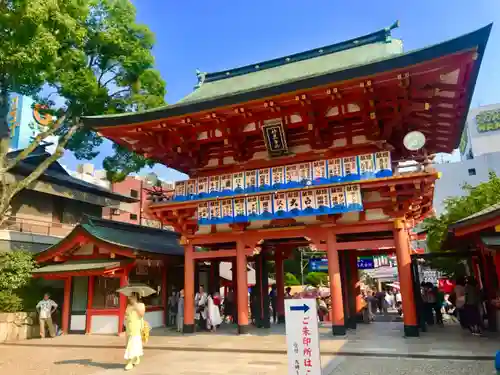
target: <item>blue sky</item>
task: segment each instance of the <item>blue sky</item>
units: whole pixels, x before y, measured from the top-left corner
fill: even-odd
[[[400,28],[393,30],[393,36],[403,40],[405,51],[416,49],[444,41],[477,29],[491,22],[495,23],[483,61],[472,104],[476,106],[500,102],[500,0],[409,0],[405,1],[387,0],[383,1],[363,0],[301,0],[256,0],[252,1],[224,0],[198,1],[192,0],[177,1],[169,0],[132,0],[137,8],[137,21],[148,25],[156,35],[155,55],[157,66],[167,84],[167,103],[173,103],[191,92],[197,81],[195,73],[196,68],[206,72],[218,71],[294,53],[363,35],[391,25],[396,20],[400,20]],[[165,179],[178,179],[181,175],[164,167],[154,168]],[[66,155],[62,163],[73,169],[78,162],[70,155]],[[101,166],[102,159],[110,150],[108,145],[93,162],[97,168]]]

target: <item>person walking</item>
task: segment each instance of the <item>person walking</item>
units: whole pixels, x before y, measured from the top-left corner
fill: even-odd
[[[145,305],[139,301],[139,297],[136,293],[132,293],[128,298],[128,303],[125,314],[125,322],[127,343],[124,358],[127,362],[124,370],[130,370],[135,366],[139,365],[141,358],[143,355],[142,329],[144,324],[143,318],[145,314]]]
[[[451,302],[455,305],[457,312],[457,316],[461,326],[464,330],[468,328],[467,318],[465,310],[465,278],[461,277],[456,279],[456,283],[453,294],[451,298],[452,300]]]
[[[211,331],[212,332],[216,332],[217,327],[222,323],[222,318],[221,318],[219,306],[216,304],[215,300],[217,300],[214,295],[212,298],[212,295],[208,295],[207,300],[207,329]]]
[[[481,327],[481,316],[480,312],[481,298],[480,291],[478,287],[474,278],[470,277],[466,279],[465,292],[465,304],[464,306],[467,323],[472,335],[479,336],[482,334]]]
[[[196,308],[195,319],[198,324],[198,328],[203,331],[206,330],[207,309],[208,297],[204,290],[203,286],[199,286],[199,292],[195,296],[195,310]]]
[[[184,302],[185,304],[184,297],[184,290],[182,289],[179,293],[179,299],[177,305],[177,313],[176,318],[177,332],[183,332],[184,316]]]
[[[278,324],[277,304],[277,287],[274,283],[271,287],[271,292],[270,290],[269,296],[270,304],[272,312],[272,317],[274,324]]]
[[[40,334],[41,338],[45,338],[45,332],[47,327],[51,338],[55,337],[56,333],[53,322],[52,317],[53,313],[57,310],[58,306],[50,297],[50,293],[45,293],[43,299],[36,304],[36,309],[39,316]]]
[[[178,297],[175,290],[173,290],[171,295],[168,300],[168,306],[169,326],[174,326],[176,323],[176,317],[178,310],[178,305],[177,307],[178,301]]]

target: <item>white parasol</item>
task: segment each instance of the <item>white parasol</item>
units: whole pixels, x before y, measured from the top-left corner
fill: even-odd
[[[134,293],[136,293],[141,297],[146,297],[156,293],[158,292],[154,289],[145,284],[131,284],[117,290],[117,293],[118,292],[126,296],[130,296]]]

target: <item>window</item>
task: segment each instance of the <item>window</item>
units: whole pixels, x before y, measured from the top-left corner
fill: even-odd
[[[130,220],[137,220],[138,218],[137,214],[130,214]]]
[[[468,172],[469,176],[474,176],[476,175],[476,171],[475,168],[472,168],[468,169]]]
[[[93,305],[92,308],[100,309],[119,308],[119,295],[116,291],[120,288],[120,282],[119,278],[108,278],[99,276],[95,278]]]
[[[161,286],[162,284],[162,268],[159,261],[149,261],[139,260],[136,266],[129,275],[130,283],[140,283],[145,284],[158,291],[157,293],[142,299],[146,306],[162,306],[162,294],[166,292],[162,290]]]
[[[120,215],[120,210],[116,208],[112,208],[111,211],[111,215]]]
[[[137,190],[133,189],[131,189],[130,192],[130,196],[133,198],[138,198],[139,196],[139,194]]]

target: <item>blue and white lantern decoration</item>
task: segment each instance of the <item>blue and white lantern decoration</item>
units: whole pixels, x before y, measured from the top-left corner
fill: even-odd
[[[277,217],[285,217],[286,215],[287,210],[286,205],[286,193],[282,192],[277,192],[279,193],[274,194],[273,201],[273,206],[274,216]]]
[[[201,199],[208,197],[209,193],[209,178],[207,177],[199,177],[198,180],[198,192],[197,196],[200,200]]]
[[[187,199],[187,181],[176,181],[175,184],[175,190],[174,201],[183,201]]]
[[[375,176],[378,178],[389,177],[393,175],[391,163],[391,156],[389,151],[383,151],[375,153]]]
[[[257,220],[259,217],[259,203],[258,196],[251,196],[246,198],[247,215],[249,220]]]
[[[233,173],[233,190],[234,194],[240,194],[244,192],[245,185],[244,181],[245,173],[243,172],[236,172],[238,173]]]
[[[220,176],[218,175],[216,176],[210,176],[208,185],[209,187],[208,191],[208,195],[211,197],[217,197],[220,193]]]
[[[196,199],[197,195],[197,180],[195,179],[191,179],[187,181],[187,199]]]
[[[258,178],[257,172],[259,171],[255,170],[250,170],[252,171],[246,171],[245,174],[245,189],[244,189],[246,193],[254,193],[258,191],[258,181],[257,176]]]
[[[287,205],[287,213],[289,217],[293,217],[298,216],[301,214],[300,195],[300,191],[291,191],[286,193]]]
[[[318,185],[328,183],[329,181],[327,177],[327,169],[326,165],[327,165],[325,160],[317,160],[319,161],[314,161],[312,164],[312,184],[314,185]]]
[[[285,167],[281,166],[277,166],[279,167],[273,167],[272,170],[272,188],[275,189],[281,189],[285,188]]]
[[[209,202],[202,202],[198,204],[197,215],[198,213],[198,222],[202,225],[206,224],[210,224],[209,213]]]
[[[327,177],[329,183],[341,182],[343,177],[342,161],[343,160],[339,158],[335,158],[333,159],[329,159],[328,162],[327,169],[328,173]]]
[[[272,189],[271,176],[271,168],[263,168],[265,169],[260,169],[258,172],[258,190],[261,191],[268,191]]]
[[[360,179],[364,180],[365,179],[371,179],[375,178],[375,155],[371,153],[370,154],[366,154],[358,156],[359,160]]]
[[[314,191],[315,203],[316,208],[315,209],[318,215],[319,214],[328,214],[330,211],[330,204],[328,194],[328,189],[326,188],[323,188],[319,189],[315,189]]]
[[[233,178],[232,174],[225,174],[220,176],[220,188],[221,190],[220,195],[223,196],[228,196],[233,194]]]
[[[363,208],[362,204],[362,200],[360,186],[358,185],[347,185],[346,187],[345,185],[346,205],[348,210],[351,211],[361,211]]]
[[[346,157],[342,158],[343,172],[343,181],[356,181],[360,179],[359,169],[358,164],[358,158],[355,156],[348,156],[350,157]]]
[[[245,198],[241,197],[242,198],[235,198],[234,201],[234,221],[237,222],[247,222],[248,220],[246,209]]]
[[[221,202],[219,201],[211,201],[209,206],[210,218],[210,224],[216,224],[220,223],[222,218],[221,207]]]
[[[309,190],[305,190],[301,192],[301,199],[302,213],[305,215],[310,215],[315,213],[315,202],[314,191],[310,189]]]
[[[221,201],[221,207],[222,213],[221,222],[224,223],[232,223],[233,221],[233,200],[229,198],[230,199],[225,199]]]
[[[346,203],[345,192],[345,188],[342,186],[338,187],[331,187],[330,190],[330,209],[332,213],[341,213],[346,212],[347,208]]]
[[[285,183],[286,188],[295,188],[300,187],[299,180],[299,165],[297,164],[293,164],[295,165],[290,165],[286,166]]]
[[[272,218],[273,214],[272,202],[272,198],[271,194],[267,194],[263,195],[259,195],[258,198],[258,203],[259,217],[264,220],[267,220]]]
[[[303,186],[308,186],[312,184],[312,178],[311,163],[307,162],[299,164],[299,176],[300,184]]]

